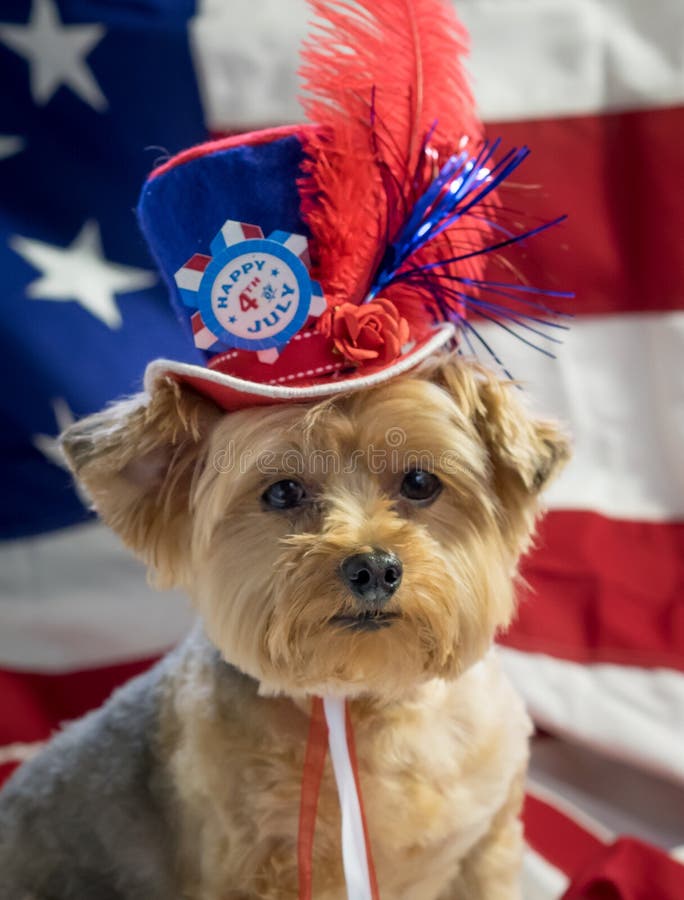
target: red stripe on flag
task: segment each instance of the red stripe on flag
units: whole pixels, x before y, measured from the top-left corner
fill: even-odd
[[[524,210],[526,215],[511,215],[513,221],[526,223],[529,227],[567,212],[568,222],[530,241],[528,254],[533,263],[521,262],[519,252],[511,257],[533,283],[577,293],[571,308],[576,315],[684,309],[684,256],[680,247],[684,226],[684,204],[680,195],[684,178],[684,154],[680,151],[684,130],[684,107],[672,108],[603,115],[487,124],[490,137],[501,136],[505,146],[529,145],[533,153],[512,180],[518,184],[501,190],[502,205],[516,212]],[[488,276],[493,280],[504,280],[502,270],[491,267]]]
[[[563,896],[562,900],[680,900],[684,895],[684,867],[655,847],[631,838],[622,838],[603,850],[573,881],[572,885]]]
[[[574,880],[561,900],[680,900],[684,895],[684,867],[655,846],[630,838],[621,838],[609,844],[605,843],[574,818],[534,794],[526,794],[523,814],[526,838],[529,845],[547,861]]]
[[[0,764],[0,789],[3,784],[18,767],[20,762],[11,762],[9,763]]]
[[[544,653],[579,662],[605,662],[642,666],[661,666],[684,670],[684,556],[684,523],[654,523],[613,520],[592,512],[552,511],[542,520],[536,550],[524,561],[523,574],[531,586],[529,590],[523,590],[517,619],[501,642],[523,651]]]
[[[526,839],[530,846],[552,865],[571,876],[606,847],[599,838],[567,815],[535,795],[527,794],[525,798],[523,817]]]
[[[118,685],[146,670],[154,661],[147,659],[105,667],[59,674],[41,674],[0,669],[0,746],[17,742],[32,742],[45,739],[64,722],[79,717],[87,711],[101,705]]]

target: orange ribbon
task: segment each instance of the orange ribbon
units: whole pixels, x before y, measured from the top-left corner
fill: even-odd
[[[298,864],[299,900],[312,900],[313,862],[313,849],[319,793],[328,749],[328,730],[323,703],[320,697],[313,697],[310,722],[302,779],[298,839]],[[345,717],[347,744],[361,812],[372,900],[380,900],[376,875],[371,852],[367,825],[359,779],[358,767],[353,728],[348,703],[345,703]]]

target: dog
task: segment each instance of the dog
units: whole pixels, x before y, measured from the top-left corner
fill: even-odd
[[[557,424],[529,416],[514,385],[455,355],[445,353],[379,387],[348,392],[316,403],[275,405],[226,413],[171,377],[158,378],[149,393],[125,400],[72,426],[62,438],[66,456],[102,518],[149,567],[157,587],[182,586],[192,598],[202,624],[152,670],[121,688],[103,707],[67,727],[11,778],[0,795],[0,899],[13,900],[292,900],[297,897],[297,833],[301,780],[312,696],[339,695],[349,698],[367,821],[381,895],[386,900],[517,900],[523,843],[520,813],[531,726],[522,703],[500,669],[491,643],[514,615],[517,563],[531,543],[541,491],[569,457],[569,440]],[[341,900],[346,896],[340,849],[340,816],[332,771],[327,767],[321,788],[313,865],[316,900]]]

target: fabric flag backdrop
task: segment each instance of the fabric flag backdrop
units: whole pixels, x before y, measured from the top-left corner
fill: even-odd
[[[674,900],[684,894],[684,781],[684,474],[681,463],[684,447],[684,258],[681,252],[684,112],[684,8],[678,0],[507,0],[458,0],[457,10],[471,31],[473,86],[490,135],[534,150],[506,204],[546,219],[567,211],[569,222],[530,245],[521,265],[557,288],[576,290],[575,318],[555,361],[493,330],[485,334],[538,408],[566,419],[575,439],[574,461],[549,494],[550,511],[525,569],[527,582],[518,619],[500,650],[539,727],[525,815],[528,843],[525,897],[534,900],[610,897]],[[0,372],[4,383],[0,448],[4,484],[0,528],[0,778],[6,775],[62,722],[101,702],[115,685],[138,672],[183,633],[192,618],[182,597],[148,592],[142,570],[90,516],[61,464],[54,437],[70,421],[138,388],[146,360],[162,355],[188,358],[192,353],[172,318],[132,214],[140,184],[154,162],[210,135],[297,120],[295,58],[307,22],[304,0],[147,0],[109,4],[92,0],[5,0],[0,18],[0,263],[3,275]]]

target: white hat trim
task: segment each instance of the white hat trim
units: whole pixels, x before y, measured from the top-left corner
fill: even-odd
[[[155,383],[165,375],[169,374],[198,379],[232,389],[236,392],[271,398],[275,400],[299,400],[313,399],[372,387],[382,383],[411,369],[448,343],[455,333],[455,326],[451,323],[442,323],[431,338],[416,351],[412,351],[388,367],[365,376],[301,387],[267,384],[250,381],[214,371],[205,367],[163,359],[154,360],[147,367],[144,378],[145,390],[151,391]]]

